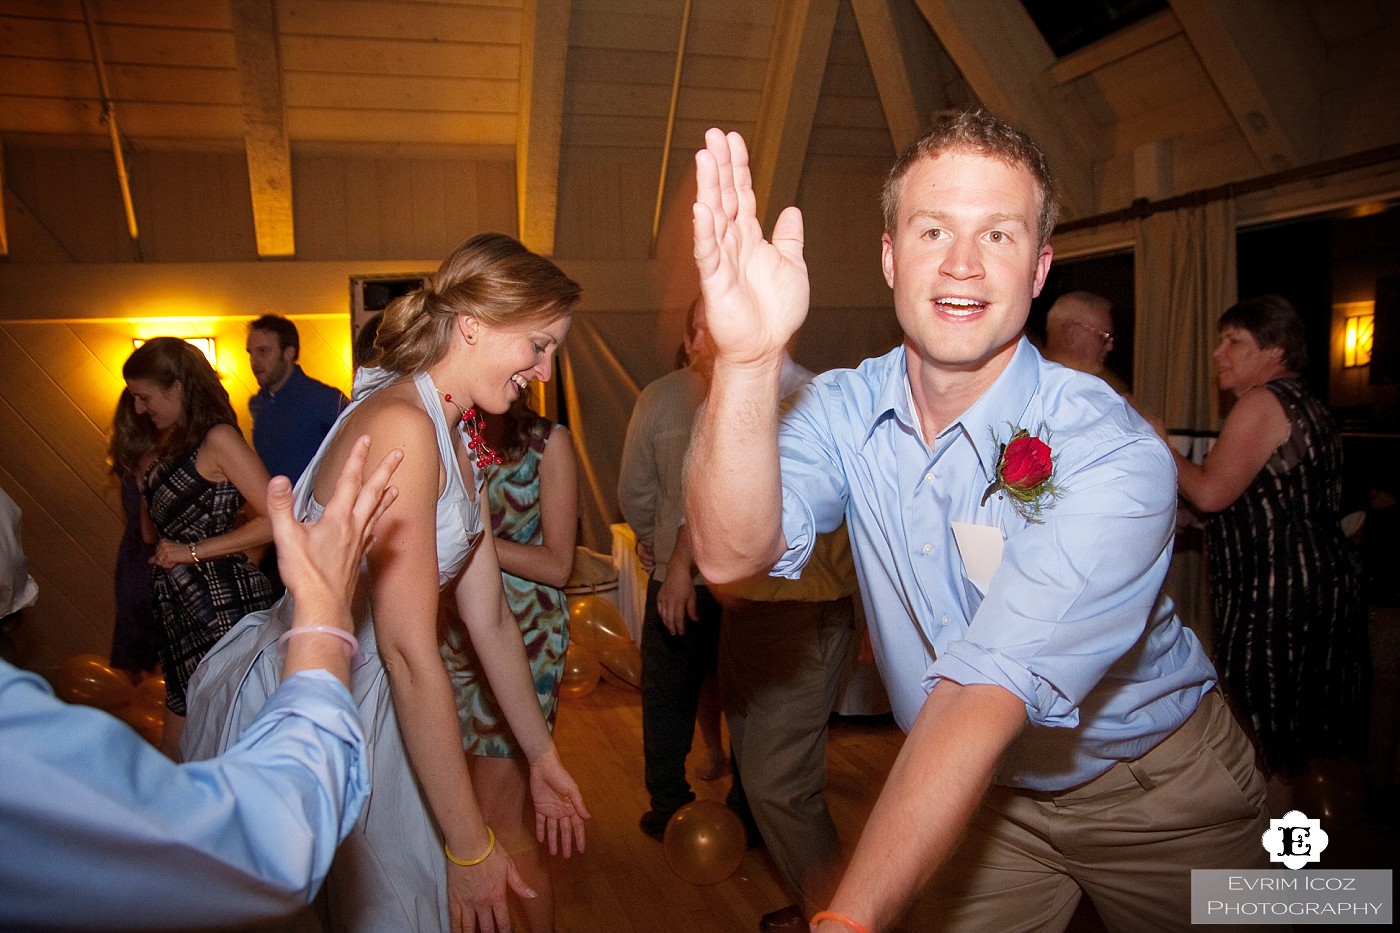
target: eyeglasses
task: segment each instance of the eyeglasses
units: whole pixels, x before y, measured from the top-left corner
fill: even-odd
[[[1082,322],[1075,322],[1100,338],[1105,345],[1112,343],[1115,339],[1115,335],[1109,332],[1102,331],[1087,324]]]

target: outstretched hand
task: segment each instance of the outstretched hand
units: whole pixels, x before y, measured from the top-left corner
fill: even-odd
[[[550,855],[561,854],[567,859],[575,849],[581,853],[585,846],[585,821],[591,818],[582,798],[579,788],[558,757],[557,750],[552,749],[530,762],[530,789],[536,815],[536,833],[538,841],[548,844]]]
[[[740,364],[769,361],[780,355],[807,315],[810,289],[803,253],[803,225],[800,211],[792,205],[783,210],[774,227],[771,242],[765,240],[758,220],[747,147],[741,135],[712,128],[706,132],[706,147],[696,153],[697,198],[693,208],[694,256],[699,273],[709,335],[719,361]]]

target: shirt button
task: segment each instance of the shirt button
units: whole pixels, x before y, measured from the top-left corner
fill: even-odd
[[[930,544],[925,544],[922,549],[922,553],[926,555],[930,554],[934,547]]]
[[[949,623],[949,619],[948,615],[944,614],[941,619],[941,625],[946,627]]]
[[[931,471],[924,476],[923,481],[926,485],[934,483],[934,475]]]

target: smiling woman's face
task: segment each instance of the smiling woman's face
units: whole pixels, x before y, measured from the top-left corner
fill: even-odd
[[[182,399],[182,388],[179,381],[174,382],[169,388],[163,389],[150,380],[135,378],[126,380],[126,386],[133,399],[136,413],[148,417],[157,430],[163,431],[178,423],[183,414]]]
[[[546,323],[512,326],[478,325],[478,338],[472,355],[473,373],[471,378],[473,403],[485,411],[496,414],[504,413],[513,401],[526,391],[532,381],[548,381],[552,376],[554,356],[571,326],[571,316],[565,316]]]

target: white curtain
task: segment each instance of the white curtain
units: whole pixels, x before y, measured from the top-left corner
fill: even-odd
[[[1211,353],[1217,342],[1215,323],[1221,313],[1237,299],[1234,201],[1225,199],[1172,212],[1158,213],[1138,222],[1136,252],[1134,394],[1143,412],[1162,419],[1169,431],[1202,431],[1217,428],[1218,407]]]
[[[1134,396],[1143,414],[1160,418],[1170,433],[1187,435],[1217,429],[1218,399],[1211,353],[1217,342],[1216,320],[1237,298],[1234,202],[1227,199],[1169,212],[1158,213],[1138,222],[1135,277],[1136,307],[1134,366]],[[1214,640],[1214,624],[1202,532],[1196,527],[1181,528],[1164,589],[1175,599],[1180,615],[1210,650]]]

